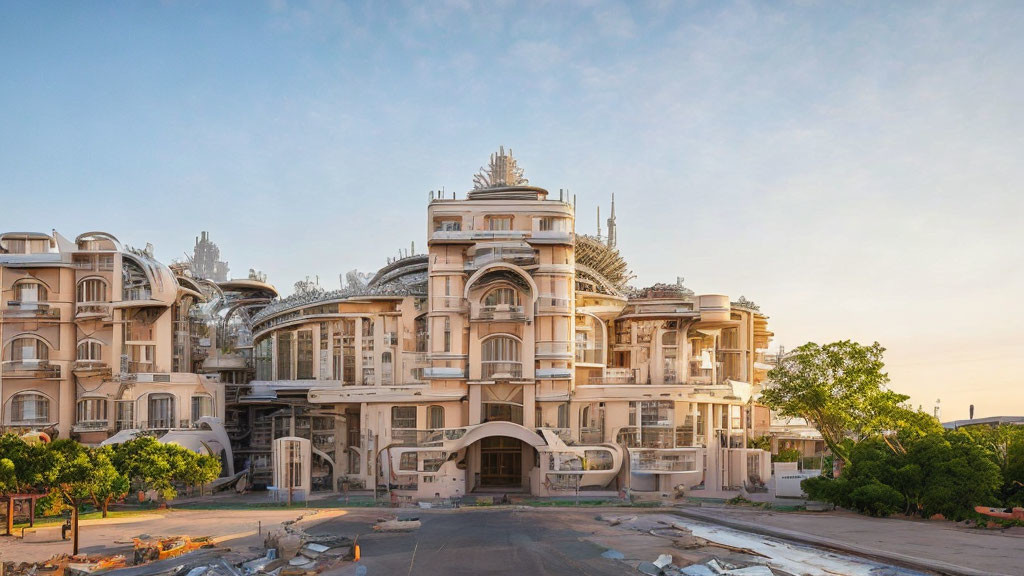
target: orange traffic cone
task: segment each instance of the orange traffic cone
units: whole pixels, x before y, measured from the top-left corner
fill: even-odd
[[[360,559],[361,555],[360,551],[360,547],[357,543],[354,547],[354,562],[358,562]]]

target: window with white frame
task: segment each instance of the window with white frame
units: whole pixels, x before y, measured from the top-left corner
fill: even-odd
[[[94,422],[107,422],[107,400],[104,398],[86,398],[79,401],[77,405],[77,422],[81,423]]]
[[[50,406],[50,399],[41,394],[33,392],[23,392],[15,395],[11,401],[11,422],[17,424],[32,424],[45,423],[49,422]]]
[[[83,340],[78,345],[76,359],[80,362],[98,362],[102,360],[102,343],[96,340]]]
[[[32,280],[20,280],[14,286],[14,300],[20,303],[28,303],[45,302],[48,298],[48,293],[46,287],[39,282]]]
[[[427,410],[428,427],[431,429],[439,429],[444,428],[444,408],[439,405],[430,405]]]
[[[10,345],[10,360],[16,362],[31,363],[48,360],[49,355],[49,346],[42,340],[38,338],[25,336],[13,339]]]
[[[151,428],[175,428],[174,396],[170,394],[150,394],[148,401],[148,426]]]
[[[78,284],[77,293],[77,299],[79,303],[94,302],[103,302],[107,301],[107,286],[105,280],[98,278],[88,278],[83,280]]]

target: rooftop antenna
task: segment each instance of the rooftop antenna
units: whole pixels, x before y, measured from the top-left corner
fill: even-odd
[[[975,408],[973,404],[972,403],[969,407],[969,419],[972,420],[974,419],[974,414]]]
[[[597,238],[599,241],[602,237],[601,225],[600,214],[600,208],[598,204],[597,209]]]

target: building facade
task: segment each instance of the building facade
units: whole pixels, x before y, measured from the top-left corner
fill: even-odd
[[[765,483],[770,475],[768,452],[746,448],[752,430],[768,427],[769,411],[753,402],[767,374],[764,353],[771,337],[766,318],[752,302],[716,294],[696,295],[679,283],[630,290],[627,264],[614,245],[617,233],[613,208],[606,237],[576,234],[575,209],[569,198],[528,184],[510,152],[500,150],[475,179],[475,187],[461,199],[433,193],[427,209],[428,251],[391,261],[366,284],[355,283],[339,291],[295,296],[271,303],[252,317],[254,379],[238,402],[250,406],[249,463],[262,478],[271,478],[272,442],[287,436],[311,440],[313,488],[338,489],[342,484],[384,487],[410,497],[456,496],[476,491],[523,491],[543,496],[582,489],[668,491],[679,487],[719,492]]]
[[[154,260],[150,250],[125,249],[114,236],[99,231],[80,235],[73,242],[55,233],[5,233],[0,236],[0,331],[2,346],[0,389],[3,431],[42,431],[53,437],[69,437],[90,445],[117,442],[145,432],[223,457],[231,470],[230,445],[223,427],[225,398],[221,383],[194,373],[203,353],[198,343],[206,327],[195,315],[205,297],[198,284]]]

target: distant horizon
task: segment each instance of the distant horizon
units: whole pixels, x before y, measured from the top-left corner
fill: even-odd
[[[621,251],[642,286],[683,277],[691,290],[753,299],[769,317],[774,347],[847,340],[884,345],[892,387],[929,413],[941,397],[943,421],[964,419],[972,402],[978,417],[1024,415],[1024,269],[1024,193],[1023,135],[1024,7],[1012,2],[911,5],[619,2],[478,4],[457,0],[421,5],[274,0],[261,4],[227,2],[197,7],[180,3],[16,4],[5,6],[0,19],[0,173],[0,229],[77,233],[103,229],[133,247],[152,242],[161,261],[183,258],[201,230],[209,230],[236,277],[258,268],[284,294],[307,275],[332,288],[347,270],[374,271],[413,242],[425,250],[427,193],[442,188],[462,194],[472,186],[472,176],[501,144],[513,150],[532,185],[577,195],[577,232],[594,234],[597,205],[604,219],[614,192]]]

